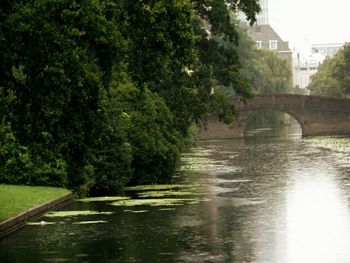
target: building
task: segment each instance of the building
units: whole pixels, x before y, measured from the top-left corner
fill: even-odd
[[[281,38],[269,24],[265,24],[261,25],[257,24],[258,25],[254,25],[249,31],[249,34],[256,43],[257,48],[264,48],[276,51],[280,56],[289,60],[292,65],[292,51],[290,50],[288,42],[282,40]]]
[[[317,72],[319,65],[321,65],[326,57],[323,53],[314,52],[309,55],[309,56],[302,58],[300,58],[299,53],[296,58],[293,59],[293,81],[294,87],[300,88],[301,89],[305,89],[309,85],[311,78],[311,76]]]
[[[315,53],[320,53],[324,55],[328,58],[330,58],[332,57],[343,47],[344,43],[331,43],[329,44],[312,44],[312,52]]]
[[[280,56],[289,60],[292,66],[292,51],[290,50],[288,42],[283,41],[281,38],[272,27],[269,23],[269,13],[268,0],[258,0],[261,8],[261,12],[256,16],[257,21],[256,24],[249,28],[248,32],[250,36],[256,43],[258,49],[264,48],[276,51]],[[246,20],[240,15],[239,17],[243,25],[247,26]]]
[[[268,25],[269,23],[269,19],[268,4],[268,0],[259,0],[259,3],[261,8],[261,12],[256,16],[257,20],[257,24],[260,25]]]

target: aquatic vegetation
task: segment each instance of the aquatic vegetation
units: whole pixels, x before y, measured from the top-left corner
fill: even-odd
[[[349,155],[350,151],[350,139],[349,137],[339,136],[319,136],[321,137],[317,137],[305,139],[305,142],[310,144],[312,146],[318,148],[327,149],[335,153],[332,155],[336,158],[337,162],[340,167],[345,167],[346,169],[350,163],[350,159]]]
[[[176,205],[182,205],[186,202],[187,202],[195,201],[197,199],[186,198],[188,199],[170,198],[166,198],[162,199],[161,198],[157,199],[133,199],[117,201],[112,203],[111,205],[116,206],[166,206],[171,205],[169,206]]]
[[[101,197],[92,197],[80,199],[79,199],[75,201],[84,202],[103,202],[114,201],[130,199],[130,197],[122,196],[103,196]]]
[[[54,225],[57,224],[63,224],[67,223],[62,221],[52,222],[42,221],[38,221],[36,222],[28,222],[27,225],[36,226]],[[107,223],[107,221],[103,220],[96,220],[92,221],[83,221],[71,223],[74,225],[94,224],[103,223]]]
[[[48,213],[43,216],[48,217],[68,217],[72,216],[89,215],[109,215],[114,213],[112,212],[101,212],[89,210],[83,210],[81,211],[53,211]]]
[[[349,137],[337,136],[320,136],[318,137],[308,138],[304,141],[310,143],[312,146],[324,148],[332,150],[339,152],[350,152],[350,139]]]
[[[208,202],[212,200],[208,198],[152,198],[150,199],[136,199],[122,200],[111,203],[111,205],[116,206],[123,206],[127,207],[136,206],[179,206],[187,204],[196,204],[200,202]]]
[[[156,184],[154,185],[141,185],[129,187],[124,188],[125,191],[147,191],[168,190],[185,188],[190,188],[195,186],[195,185],[177,184]]]
[[[226,160],[216,160],[212,158],[209,157],[212,156],[212,150],[203,150],[203,152],[198,151],[198,152],[183,154],[181,158],[181,162],[182,164],[180,168],[180,171],[191,171],[198,172],[210,170],[211,171],[220,171],[220,173],[231,173],[237,171],[237,167],[232,167],[232,165]]]
[[[180,168],[180,171],[201,171],[223,169],[231,167],[224,161],[218,161],[211,159],[205,158],[191,157],[187,157],[185,158],[181,158],[182,164]]]
[[[164,191],[149,191],[141,192],[137,194],[138,196],[143,198],[158,197],[176,196],[184,196],[193,194],[192,192],[186,191],[180,191],[166,190]]]
[[[199,157],[210,156],[214,153],[212,152],[214,151],[202,148],[196,148],[196,150],[191,149],[193,150],[190,152],[182,153],[181,156],[182,158],[191,157]]]

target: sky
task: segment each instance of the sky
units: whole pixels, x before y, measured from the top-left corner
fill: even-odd
[[[303,53],[308,52],[311,48],[311,44],[315,44],[340,43],[350,41],[350,0],[334,0],[330,1],[318,0],[269,0],[269,21],[271,25],[284,41],[289,41],[289,46],[292,50]]]

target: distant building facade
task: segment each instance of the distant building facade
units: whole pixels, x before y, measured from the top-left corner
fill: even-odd
[[[258,49],[264,48],[272,50],[276,52],[282,57],[288,59],[292,64],[292,51],[290,50],[288,42],[282,40],[281,38],[269,24],[265,24],[261,25],[257,24],[258,25],[254,25],[249,31],[249,34],[255,42]]]
[[[269,23],[269,13],[268,0],[258,0],[261,8],[261,12],[255,16],[257,20],[256,24],[249,28],[248,32],[250,36],[255,42],[258,49],[264,48],[272,50],[277,52],[280,56],[289,60],[292,65],[292,51],[290,50],[288,42],[283,41],[281,38],[272,27]],[[246,21],[241,14],[239,18],[245,26],[248,26]]]
[[[328,58],[330,58],[334,56],[344,45],[344,43],[331,43],[329,44],[312,44],[312,52],[315,53],[320,53],[324,55]]]
[[[239,15],[239,18],[242,22],[242,26],[248,27],[248,33],[255,42],[258,49],[268,49],[276,52],[279,56],[288,60],[292,69],[293,63],[293,53],[289,47],[289,43],[281,39],[281,38],[272,27],[269,23],[269,13],[268,0],[258,0],[261,8],[261,12],[256,16],[257,22],[250,28],[247,22],[242,15]],[[294,73],[294,71],[291,72]]]
[[[258,26],[259,25],[268,25],[269,23],[269,14],[268,9],[269,11],[268,4],[268,0],[259,0],[259,3],[261,8],[261,12],[256,16]]]
[[[324,54],[316,52],[312,52],[308,57],[304,58],[300,58],[299,55],[295,58],[293,60],[293,81],[294,87],[296,87],[302,89],[306,89],[308,86],[311,80],[311,76],[317,72],[318,70],[319,65],[321,65],[326,57]]]

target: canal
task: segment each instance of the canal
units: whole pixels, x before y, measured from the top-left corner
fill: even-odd
[[[244,140],[204,141],[182,156],[182,166],[175,179],[175,185],[134,189],[128,189],[123,197],[77,201],[62,212],[49,214],[8,237],[0,241],[0,262],[7,262],[150,262],[217,262],[296,263],[349,262],[350,256],[350,139],[341,137],[335,138],[326,137],[302,139],[298,136],[261,138],[254,137]]]

